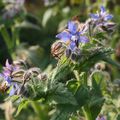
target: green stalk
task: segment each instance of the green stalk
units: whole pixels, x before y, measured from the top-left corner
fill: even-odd
[[[84,84],[86,87],[88,83],[87,79],[88,81],[87,76],[87,72],[84,72],[83,76],[84,78]]]
[[[13,25],[12,30],[12,45],[13,51],[19,43],[19,29],[14,27]]]
[[[79,72],[76,70],[73,71],[73,72],[75,76],[78,81],[80,80]]]
[[[106,46],[98,40],[96,39],[94,39],[92,40],[103,46],[104,47]]]
[[[86,120],[93,120],[92,117],[90,110],[88,106],[84,106],[83,109],[83,110]]]
[[[3,24],[0,28],[0,31],[3,38],[6,44],[9,51],[9,53],[11,53],[12,45],[11,47],[11,42],[12,42],[9,34],[5,26]]]
[[[48,119],[46,115],[45,113],[44,115],[44,112],[38,103],[34,101],[32,101],[31,104],[35,112],[39,118],[39,120],[47,120]]]

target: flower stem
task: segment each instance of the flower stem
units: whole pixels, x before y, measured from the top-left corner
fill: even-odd
[[[18,37],[18,31],[19,30],[15,29],[15,27],[13,27],[11,28],[12,32],[12,48],[15,49],[17,43]]]
[[[11,53],[11,47],[12,49],[11,42],[12,42],[9,34],[8,31],[7,31],[5,26],[3,24],[0,28],[0,31],[3,38],[5,42],[10,53]]]
[[[92,117],[89,107],[87,105],[83,107],[83,110],[86,120],[93,120]]]
[[[96,39],[94,39],[92,40],[103,46],[105,46],[105,45]]]

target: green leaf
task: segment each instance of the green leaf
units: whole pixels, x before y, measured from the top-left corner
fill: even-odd
[[[59,84],[54,84],[50,90],[49,91],[48,96],[49,100],[54,101],[58,104],[68,104],[77,105],[77,103],[76,99],[75,99],[73,94],[71,94],[73,93],[69,91],[67,87],[63,84],[61,83],[57,83]]]
[[[110,58],[107,57],[103,59],[104,61],[118,68],[120,68],[120,64],[114,61]]]
[[[92,75],[92,84],[91,89],[89,95],[90,93],[90,97],[88,103],[88,108],[90,113],[92,117],[92,119],[95,119],[98,115],[101,110],[102,106],[104,102],[104,98],[102,94],[102,88],[104,87],[105,88],[106,87],[105,84],[106,86],[105,81],[106,80],[104,74],[100,71],[95,71]],[[87,109],[86,110],[87,112]]]
[[[67,105],[59,105],[57,106],[57,110],[53,115],[50,120],[68,120],[72,112],[73,113],[76,109],[76,107],[69,104]]]
[[[92,97],[89,103],[89,106],[90,110],[93,120],[97,117],[100,112],[104,102],[104,98],[102,97]]]
[[[103,60],[107,57],[112,53],[113,53],[113,50],[110,48],[104,48],[100,47],[102,48],[97,48],[89,50],[89,48],[86,54],[85,52],[85,58],[83,55],[83,60],[81,57],[81,61],[77,64],[76,63],[75,69],[77,70],[84,71],[88,71],[90,68],[91,67],[97,62],[101,60]]]
[[[45,25],[46,27],[46,25],[48,21],[51,17],[53,13],[53,10],[52,9],[48,9],[44,14],[42,23],[44,27]]]
[[[21,97],[17,95],[14,95],[10,97],[11,101],[15,102],[16,101]]]
[[[45,97],[46,95],[47,85],[47,81],[46,80],[44,81],[45,80],[40,80],[36,78],[32,78],[31,82],[30,80],[28,85],[27,88],[29,92],[30,93],[29,98],[33,100],[37,100]]]
[[[78,88],[80,84],[77,80],[73,79],[72,79],[67,82],[67,86],[70,91],[72,91],[72,93],[75,93]]]
[[[120,113],[117,117],[117,120],[120,120]]]
[[[87,102],[89,98],[89,91],[87,87],[81,85],[78,89],[75,94],[75,97],[79,105],[79,107],[80,107],[84,106]]]
[[[98,94],[100,93],[100,95],[102,91],[100,90],[106,90],[107,85],[107,81],[109,81],[109,79],[107,79],[109,74],[106,72],[99,71],[95,71],[92,75],[91,78],[92,76],[92,81],[91,79],[92,83],[92,88],[93,86],[94,90],[95,88]]]
[[[52,73],[51,80],[52,82],[61,81],[59,80],[63,81],[67,81],[66,80],[65,78],[68,76],[66,75],[71,75],[73,69],[74,68],[70,66],[73,66],[69,63],[71,62],[66,59],[62,59],[64,60],[61,60],[57,67],[56,67]]]
[[[6,28],[4,25],[1,25],[0,28],[0,32],[6,44],[8,49],[11,51],[12,43],[11,44],[12,41],[7,29]]]
[[[35,101],[31,101],[31,105],[34,110],[34,111],[40,119],[41,120],[48,120],[48,112],[45,106],[44,105],[39,103],[40,102]]]
[[[23,99],[19,104],[17,111],[15,116],[18,116],[22,110],[23,109],[27,108],[27,107],[30,102],[31,101]]]

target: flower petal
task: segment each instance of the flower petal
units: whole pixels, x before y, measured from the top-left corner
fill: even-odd
[[[7,82],[10,86],[11,82],[11,77],[7,76],[5,76],[5,75],[0,73],[0,77],[6,81],[7,81]]]
[[[104,6],[101,6],[100,9],[101,13],[104,13],[106,10]]]
[[[79,42],[84,43],[90,42],[89,41],[88,37],[84,36],[80,36]]]
[[[66,31],[64,31],[56,35],[56,38],[63,40],[65,42],[69,40],[70,38],[70,33]]]
[[[16,93],[19,89],[19,87],[17,83],[15,83],[12,87],[12,89],[10,91],[9,96],[15,95]]]
[[[7,84],[11,84],[11,77],[5,77],[5,80],[9,83]]]
[[[6,63],[7,64],[5,64],[8,69],[11,69],[11,65],[9,63],[7,58]]]
[[[15,90],[16,91],[14,86],[12,86],[12,89],[10,91],[9,96],[13,96],[15,94]]]
[[[68,28],[71,33],[71,34],[75,34],[77,32],[78,28],[78,23],[74,21],[69,21],[68,24]]]
[[[71,41],[70,46],[69,46],[71,50],[74,50],[75,46],[76,48],[76,43],[73,41]]]
[[[113,17],[114,16],[109,14],[105,16],[104,19],[105,21],[110,20],[113,18]]]
[[[3,72],[4,76],[10,76],[11,72],[8,70],[4,70]]]
[[[90,17],[96,20],[99,19],[99,15],[97,14],[90,14]]]

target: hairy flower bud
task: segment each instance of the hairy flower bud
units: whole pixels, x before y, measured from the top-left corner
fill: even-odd
[[[104,63],[96,63],[95,65],[95,69],[100,70],[105,70],[105,66],[106,67]]]
[[[41,80],[46,80],[47,79],[47,75],[44,73],[42,73],[38,75],[37,78]]]
[[[26,61],[20,59],[18,60],[13,61],[13,65],[15,66],[19,66],[21,68],[26,68],[27,66],[27,65]]]
[[[53,56],[54,57],[57,59],[60,59],[61,57],[64,53],[66,48],[65,43],[61,41],[56,41],[58,42],[53,43],[51,47],[51,53]]]
[[[113,32],[114,28],[115,30],[116,24],[112,22],[107,22],[109,23],[104,24],[101,26],[102,30],[109,32]]]

